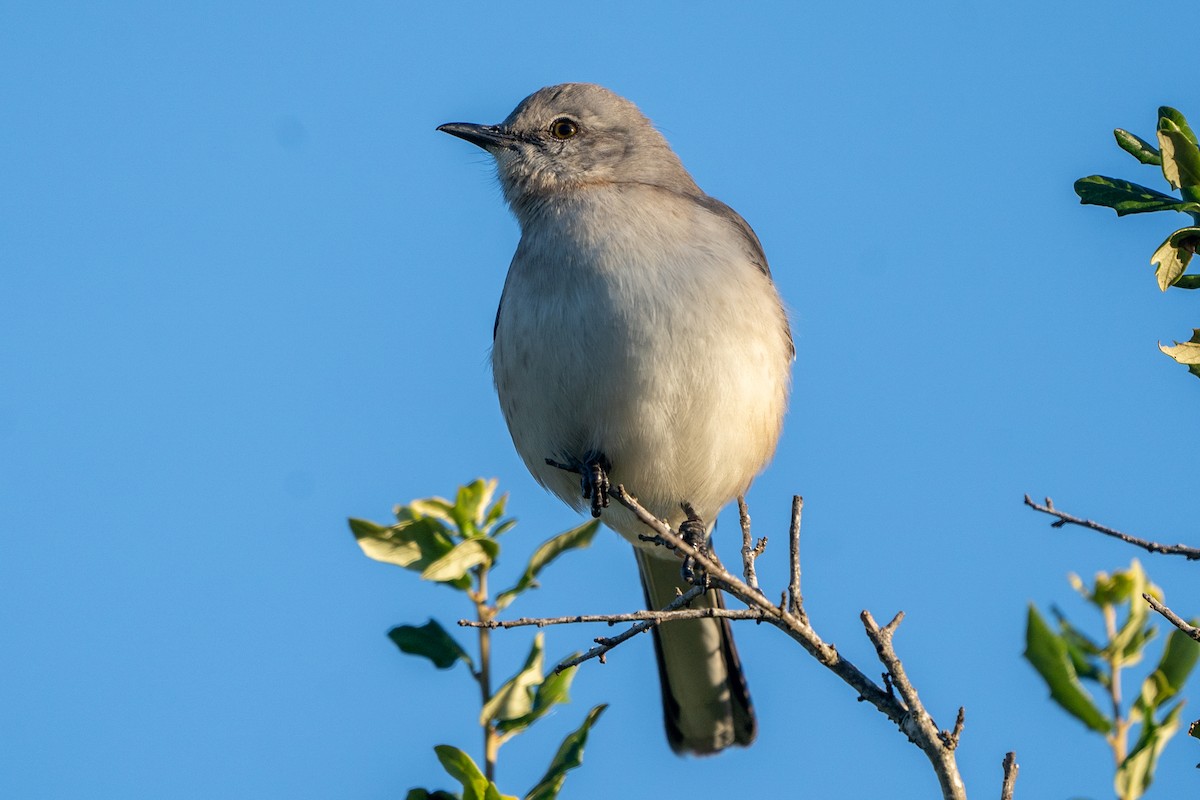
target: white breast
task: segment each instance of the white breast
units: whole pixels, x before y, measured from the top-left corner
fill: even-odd
[[[647,187],[624,185],[590,190],[570,202],[555,202],[555,213],[526,228],[506,281],[493,352],[493,370],[500,402],[516,448],[536,479],[576,509],[583,506],[578,477],[546,465],[544,459],[579,460],[589,451],[605,453],[612,465],[611,480],[625,485],[652,513],[676,523],[683,518],[678,505],[686,499],[707,521],[748,486],[773,455],[786,405],[792,354],[785,315],[770,278],[748,257],[742,238],[728,221],[689,199]],[[623,509],[609,508],[604,521],[633,541],[642,529]]]

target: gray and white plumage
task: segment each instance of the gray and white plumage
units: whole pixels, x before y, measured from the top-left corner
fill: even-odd
[[[492,363],[497,392],[515,447],[536,480],[573,507],[585,508],[579,477],[547,464],[547,459],[580,465],[600,453],[613,485],[624,484],[649,511],[677,526],[685,519],[680,503],[688,502],[710,527],[722,507],[744,492],[774,453],[787,403],[793,348],[787,318],[756,235],[738,213],[701,191],[665,140],[633,103],[593,84],[561,84],[530,94],[499,126],[451,123],[438,128],[483,147],[495,157],[503,193],[519,222],[522,236],[509,270],[495,324]],[[710,619],[666,624],[655,630],[668,738],[676,752],[710,753],[754,740],[756,724],[727,621]],[[649,605],[661,609],[683,587],[676,556],[637,539],[647,530],[625,509],[615,503],[603,510],[603,521],[634,544]],[[694,605],[719,605],[719,593],[712,590]]]

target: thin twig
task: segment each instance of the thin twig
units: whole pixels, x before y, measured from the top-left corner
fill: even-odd
[[[957,739],[952,746],[942,739],[941,733],[920,700],[916,689],[909,679],[892,643],[894,635],[904,616],[900,611],[886,626],[880,627],[868,611],[863,611],[860,616],[869,639],[875,645],[878,657],[890,675],[890,682],[903,701],[907,711],[905,718],[899,724],[901,731],[926,754],[941,784],[944,798],[957,797],[965,799],[965,788],[955,762],[954,755]],[[956,731],[961,732],[961,724],[964,711],[960,708]]]
[[[960,705],[954,727],[951,731],[943,730],[939,732],[939,737],[945,746],[950,749],[956,749],[958,745],[963,729],[965,721],[965,708]]]
[[[709,553],[701,553],[676,534],[666,523],[650,514],[623,486],[619,485],[610,494],[653,530],[657,541],[672,549],[681,557],[690,557],[706,571],[712,584],[761,612],[762,620],[778,628],[795,640],[821,663],[858,692],[859,699],[869,702],[890,719],[927,755],[937,776],[944,800],[966,800],[965,788],[955,761],[954,750],[945,746],[938,736],[939,731],[911,685],[891,644],[891,637],[902,616],[898,616],[883,629],[879,629],[866,611],[864,622],[880,636],[875,648],[905,702],[875,684],[854,665],[839,654],[836,648],[822,640],[811,626],[801,606],[793,613],[782,604],[777,608],[761,591],[756,591],[730,573]],[[798,537],[799,518],[797,514],[793,518],[794,538]]]
[[[768,540],[764,536],[755,543],[751,533],[751,521],[744,495],[737,498],[742,539],[743,574],[748,585],[752,588],[758,590],[760,589],[756,572],[755,561],[764,551]]]
[[[1013,800],[1015,783],[1019,769],[1016,759],[1015,752],[1008,752],[1003,761],[1003,779],[1001,800]]]
[[[660,619],[648,619],[632,626],[621,634],[610,638],[602,637],[596,638],[597,646],[581,655],[560,662],[553,670],[557,674],[568,668],[582,663],[592,658],[599,658],[603,664],[607,652],[628,639],[659,624]],[[682,608],[704,592],[704,587],[694,586],[687,592],[678,596],[661,611],[665,612],[671,612]]]
[[[1144,592],[1142,596],[1151,607],[1169,621],[1173,625],[1181,631],[1196,641],[1200,642],[1200,627],[1193,626],[1179,616],[1155,598]]]
[[[1060,528],[1067,524],[1071,524],[1090,529],[1144,549],[1150,552],[1184,556],[1187,560],[1200,560],[1200,548],[1180,544],[1166,545],[1153,541],[1142,539],[1087,519],[1080,518],[1055,508],[1051,499],[1047,497],[1044,505],[1036,504],[1027,493],[1024,497],[1024,503],[1035,510],[1058,518],[1055,522],[1051,523],[1052,527]]]
[[[789,532],[789,544],[790,576],[788,592],[789,598],[789,610],[797,614],[807,622],[807,616],[804,610],[801,591],[800,541],[801,519],[803,508],[803,497],[795,495],[792,502],[791,522]]]
[[[698,609],[684,608],[670,609],[650,610],[627,613],[565,616],[540,618],[521,618],[510,620],[493,620],[486,622],[464,619],[457,621],[461,627],[477,628],[481,627],[506,629],[532,626],[541,627],[566,624],[601,623],[612,625],[629,622],[649,621],[658,623],[685,620],[711,618],[721,618],[735,620],[764,620],[763,612],[746,609],[702,608]]]
[[[955,761],[954,750],[962,731],[963,715],[962,709],[950,735],[938,729],[908,678],[892,644],[893,635],[903,616],[902,612],[881,629],[867,611],[862,612],[863,623],[885,668],[883,689],[814,632],[804,611],[799,588],[799,536],[801,499],[794,498],[792,526],[792,579],[777,606],[758,588],[730,573],[711,550],[696,546],[640,505],[622,485],[610,489],[610,496],[651,529],[654,535],[641,537],[665,547],[707,575],[708,584],[735,597],[748,607],[745,611],[718,615],[706,612],[705,616],[721,616],[733,619],[752,619],[778,627],[855,691],[859,700],[869,702],[898,726],[903,733],[923,751],[935,770],[944,800],[966,800],[966,791]],[[638,620],[636,624],[615,638],[597,638],[598,647],[556,666],[557,671],[603,655],[622,642],[658,624],[694,613],[676,610],[704,590],[697,585],[659,612],[641,612],[631,615],[597,615],[591,618],[602,622]],[[529,625],[567,623],[576,617],[513,621]]]

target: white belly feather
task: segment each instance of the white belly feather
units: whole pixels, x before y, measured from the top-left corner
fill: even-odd
[[[492,357],[497,391],[516,448],[537,480],[573,507],[584,508],[578,476],[547,465],[544,459],[581,460],[589,451],[602,453],[610,460],[612,485],[623,484],[653,513],[676,524],[684,518],[679,503],[688,500],[708,523],[720,508],[745,491],[774,453],[787,398],[791,355],[785,315],[771,280],[752,262],[723,220],[695,203],[659,192],[648,202],[644,190],[625,188],[592,190],[538,225],[536,236],[524,235],[506,281]],[[615,503],[604,514],[604,522],[632,540],[645,529]],[[648,206],[659,212],[652,216],[623,213],[632,205]]]

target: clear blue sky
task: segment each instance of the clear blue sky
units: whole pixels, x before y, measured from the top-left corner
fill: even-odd
[[[1112,143],[1115,125],[1150,135],[1160,103],[1200,117],[1194,54],[1184,42],[1194,3],[1012,3],[648,4],[96,4],[7,3],[0,12],[0,649],[0,795],[13,798],[398,798],[410,785],[445,785],[430,748],[445,741],[478,753],[473,685],[397,652],[384,635],[393,624],[465,615],[454,594],[362,557],[344,523],[349,515],[385,520],[393,503],[452,490],[477,475],[498,476],[521,523],[505,546],[523,552],[579,519],[532,483],[510,447],[485,362],[501,282],[518,235],[483,152],[433,130],[442,121],[499,121],[529,91],[568,79],[601,82],[638,103],[666,134],[702,187],[740,211],[759,233],[793,317],[798,352],[794,398],[777,458],[750,495],[757,532],[774,538],[759,567],[768,586],[785,583],[783,533],[791,493],[805,495],[804,587],[814,625],[867,673],[879,673],[857,612],[909,613],[896,643],[924,699],[943,726],[967,706],[960,762],[972,796],[996,796],[1004,751],[1020,754],[1019,797],[1111,796],[1107,749],[1056,708],[1020,654],[1027,602],[1079,611],[1064,577],[1126,566],[1134,551],[1081,531],[1054,531],[1020,504],[1023,492],[1052,495],[1061,507],[1169,541],[1196,540],[1192,483],[1199,436],[1190,420],[1200,383],[1156,351],[1156,341],[1187,338],[1200,310],[1185,292],[1158,293],[1147,258],[1181,218],[1125,218],[1076,204],[1071,181],[1093,172],[1157,181]],[[554,744],[595,702],[610,701],[564,798],[653,797],[699,785],[711,796],[931,797],[937,789],[924,757],[838,681],[771,628],[743,626],[736,631],[762,722],[756,746],[707,760],[677,760],[664,746],[649,639],[632,643],[577,676],[574,703],[502,752],[500,783],[513,793],[532,785]],[[518,612],[632,611],[641,601],[627,545],[605,532],[589,552],[562,560]],[[1151,799],[1195,794],[1200,745],[1179,737],[1166,753]],[[1200,613],[1194,564],[1142,558],[1179,609]],[[549,630],[548,657],[576,651],[604,629]],[[517,668],[529,636],[501,635],[501,674]],[[1200,717],[1200,683],[1190,688],[1186,719]],[[718,531],[732,559],[733,517]]]

